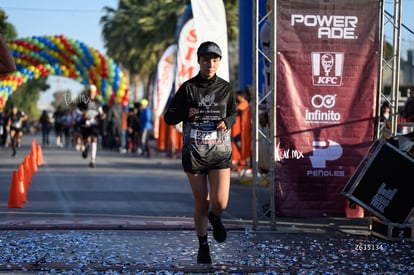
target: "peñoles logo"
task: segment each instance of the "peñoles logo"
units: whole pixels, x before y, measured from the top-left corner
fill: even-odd
[[[342,177],[345,175],[345,171],[342,168],[334,170],[328,169],[327,162],[335,161],[342,157],[343,151],[342,146],[338,143],[332,140],[326,140],[328,141],[318,140],[313,141],[313,154],[310,158],[312,169],[307,170],[306,175],[314,177]]]
[[[295,26],[299,24],[302,24],[307,27],[317,27],[318,32],[317,32],[319,40],[325,38],[331,39],[348,39],[353,40],[359,38],[355,33],[358,21],[358,17],[354,16],[330,15],[332,16],[322,15],[313,15],[291,14],[291,26]]]

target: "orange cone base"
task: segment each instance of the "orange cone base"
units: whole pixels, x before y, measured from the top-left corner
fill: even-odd
[[[7,207],[10,208],[23,208],[23,205],[21,201],[18,178],[18,173],[17,171],[13,171],[12,181],[10,190],[8,203]]]

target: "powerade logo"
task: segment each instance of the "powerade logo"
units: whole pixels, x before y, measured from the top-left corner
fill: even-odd
[[[313,15],[291,14],[291,26],[302,25],[308,27],[317,28],[317,35],[319,39],[341,39],[354,40],[358,38],[355,32],[358,22],[358,17],[354,16],[328,15]]]
[[[315,123],[334,124],[339,123],[341,119],[341,114],[331,109],[335,106],[336,100],[336,95],[325,95],[315,94],[311,99],[311,104],[314,109],[313,111],[306,109],[305,112],[305,119],[307,123]]]
[[[344,53],[332,52],[311,52],[312,70],[312,74],[313,86],[341,86],[342,84],[343,67],[344,59]]]

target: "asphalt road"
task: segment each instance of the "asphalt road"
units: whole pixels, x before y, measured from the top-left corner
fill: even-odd
[[[96,168],[90,168],[87,161],[75,149],[43,148],[44,163],[33,176],[27,192],[27,201],[22,208],[7,208],[12,172],[19,167],[29,151],[33,136],[27,136],[15,159],[11,157],[11,150],[7,148],[0,149],[0,273],[15,274],[227,274],[413,274],[414,269],[412,259],[414,244],[412,240],[388,241],[370,235],[368,231],[368,218],[359,219],[339,218],[278,218],[276,231],[264,226],[254,232],[248,225],[252,215],[252,185],[232,182],[229,206],[224,215],[226,226],[229,230],[228,240],[223,243],[214,242],[210,232],[210,245],[213,261],[212,265],[196,265],[197,244],[192,221],[193,201],[186,177],[181,168],[180,160],[168,158],[160,154],[150,159],[99,149]],[[260,201],[269,195],[266,187],[260,186]]]
[[[192,217],[193,207],[193,201],[190,188],[186,177],[181,168],[181,160],[168,158],[164,154],[155,152],[151,158],[146,158],[129,153],[123,154],[105,149],[98,149],[96,168],[89,168],[89,160],[81,158],[81,153],[72,148],[67,149],[59,148],[53,145],[42,148],[42,152],[44,163],[33,176],[26,194],[27,200],[23,208],[7,208],[13,170],[17,170],[31,150],[31,142],[35,139],[37,144],[41,143],[42,137],[26,134],[15,158],[11,157],[11,149],[6,147],[0,150],[0,214],[4,217],[80,217],[84,216],[97,217],[137,217],[141,216],[172,217]],[[228,219],[239,220],[251,220],[252,214],[252,185],[232,183],[229,204],[228,208],[223,217]],[[266,187],[260,187],[264,189],[258,191],[264,202],[269,192]]]

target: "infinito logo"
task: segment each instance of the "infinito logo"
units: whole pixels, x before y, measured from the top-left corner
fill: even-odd
[[[342,84],[343,66],[344,54],[336,52],[311,52],[312,68],[312,78],[314,86],[341,86]]]
[[[305,119],[307,123],[321,123],[330,124],[339,123],[341,119],[341,114],[331,109],[335,106],[336,100],[336,94],[332,95],[325,95],[315,94],[311,99],[311,104],[314,108],[314,110],[310,110],[306,109],[305,112]],[[326,111],[323,109],[329,109]]]
[[[355,34],[358,22],[358,17],[354,16],[334,15],[314,15],[292,14],[291,17],[291,26],[302,24],[306,27],[317,27],[317,34],[319,39],[348,39],[353,40],[359,37]]]
[[[336,99],[336,95],[327,95],[323,96],[319,94],[315,94],[311,99],[311,103],[313,107],[318,108],[324,107],[327,108],[331,108],[335,105]]]
[[[327,177],[332,176],[341,177],[345,174],[343,170],[326,170],[328,161],[334,161],[338,159],[342,156],[343,152],[342,146],[338,143],[332,140],[323,141],[319,140],[313,142],[313,154],[310,158],[311,163],[314,170],[307,170],[307,176],[320,176]]]

